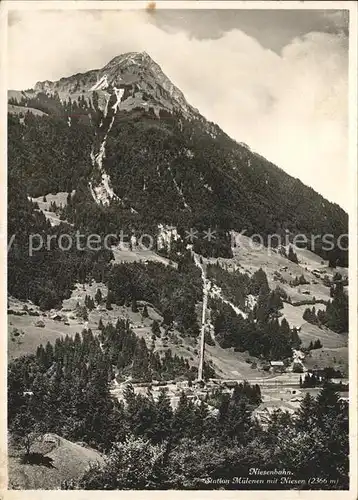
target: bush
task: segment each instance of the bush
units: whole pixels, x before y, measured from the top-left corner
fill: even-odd
[[[160,337],[161,335],[161,330],[159,324],[157,320],[154,320],[151,327],[152,332],[156,337]]]
[[[143,318],[148,318],[149,316],[148,310],[146,304],[143,309],[142,316],[143,314]]]
[[[292,371],[294,372],[292,373],[302,373],[304,372],[303,367],[300,363],[294,363]]]
[[[141,490],[152,487],[157,479],[157,472],[161,462],[165,449],[165,445],[153,445],[147,440],[132,436],[127,438],[124,442],[115,444],[103,465],[93,464],[85,473],[74,489],[101,490],[118,490],[122,489]],[[62,489],[68,489],[67,484],[63,484]]]
[[[205,331],[205,343],[212,346],[215,346],[215,342],[212,337],[210,333],[207,331]]]

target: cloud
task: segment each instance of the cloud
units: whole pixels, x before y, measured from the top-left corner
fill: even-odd
[[[348,36],[349,26],[349,10],[334,10],[330,11],[328,10],[323,13],[322,17],[325,22],[325,26],[328,31],[332,32],[343,33]]]
[[[77,11],[23,12],[9,28],[9,88],[29,88],[37,81],[48,79],[52,80],[105,65],[112,57],[127,51],[145,50],[160,64],[163,70],[184,93],[191,104],[198,108],[203,115],[220,125],[227,133],[240,142],[244,142],[292,175],[296,176],[331,200],[346,206],[348,184],[347,139],[347,39],[342,32],[336,33],[312,32],[293,39],[278,53],[264,47],[254,38],[237,29],[228,30],[219,38],[196,39],[184,31],[168,32],[153,23],[150,15],[144,11],[99,11],[95,12]]]

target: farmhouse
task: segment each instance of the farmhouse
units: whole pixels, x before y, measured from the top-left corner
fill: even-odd
[[[270,371],[274,372],[275,373],[282,373],[285,371],[285,367],[283,361],[270,361]]]
[[[61,321],[63,320],[63,316],[62,318],[61,314],[56,313],[52,315],[51,318],[52,320],[57,321]]]

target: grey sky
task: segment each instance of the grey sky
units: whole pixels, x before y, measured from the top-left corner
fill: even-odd
[[[273,50],[277,53],[294,38],[315,31],[331,33],[337,33],[343,31],[347,36],[348,32],[349,11],[339,10],[308,10],[239,10],[156,10],[152,17],[152,21],[167,32],[184,30],[194,37],[201,39],[208,38],[212,39],[221,37],[227,31],[238,29],[258,40],[262,46]]]

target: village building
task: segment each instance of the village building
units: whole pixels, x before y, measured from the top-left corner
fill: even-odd
[[[270,361],[270,371],[274,373],[283,373],[285,370],[285,366],[283,362],[284,361]]]

